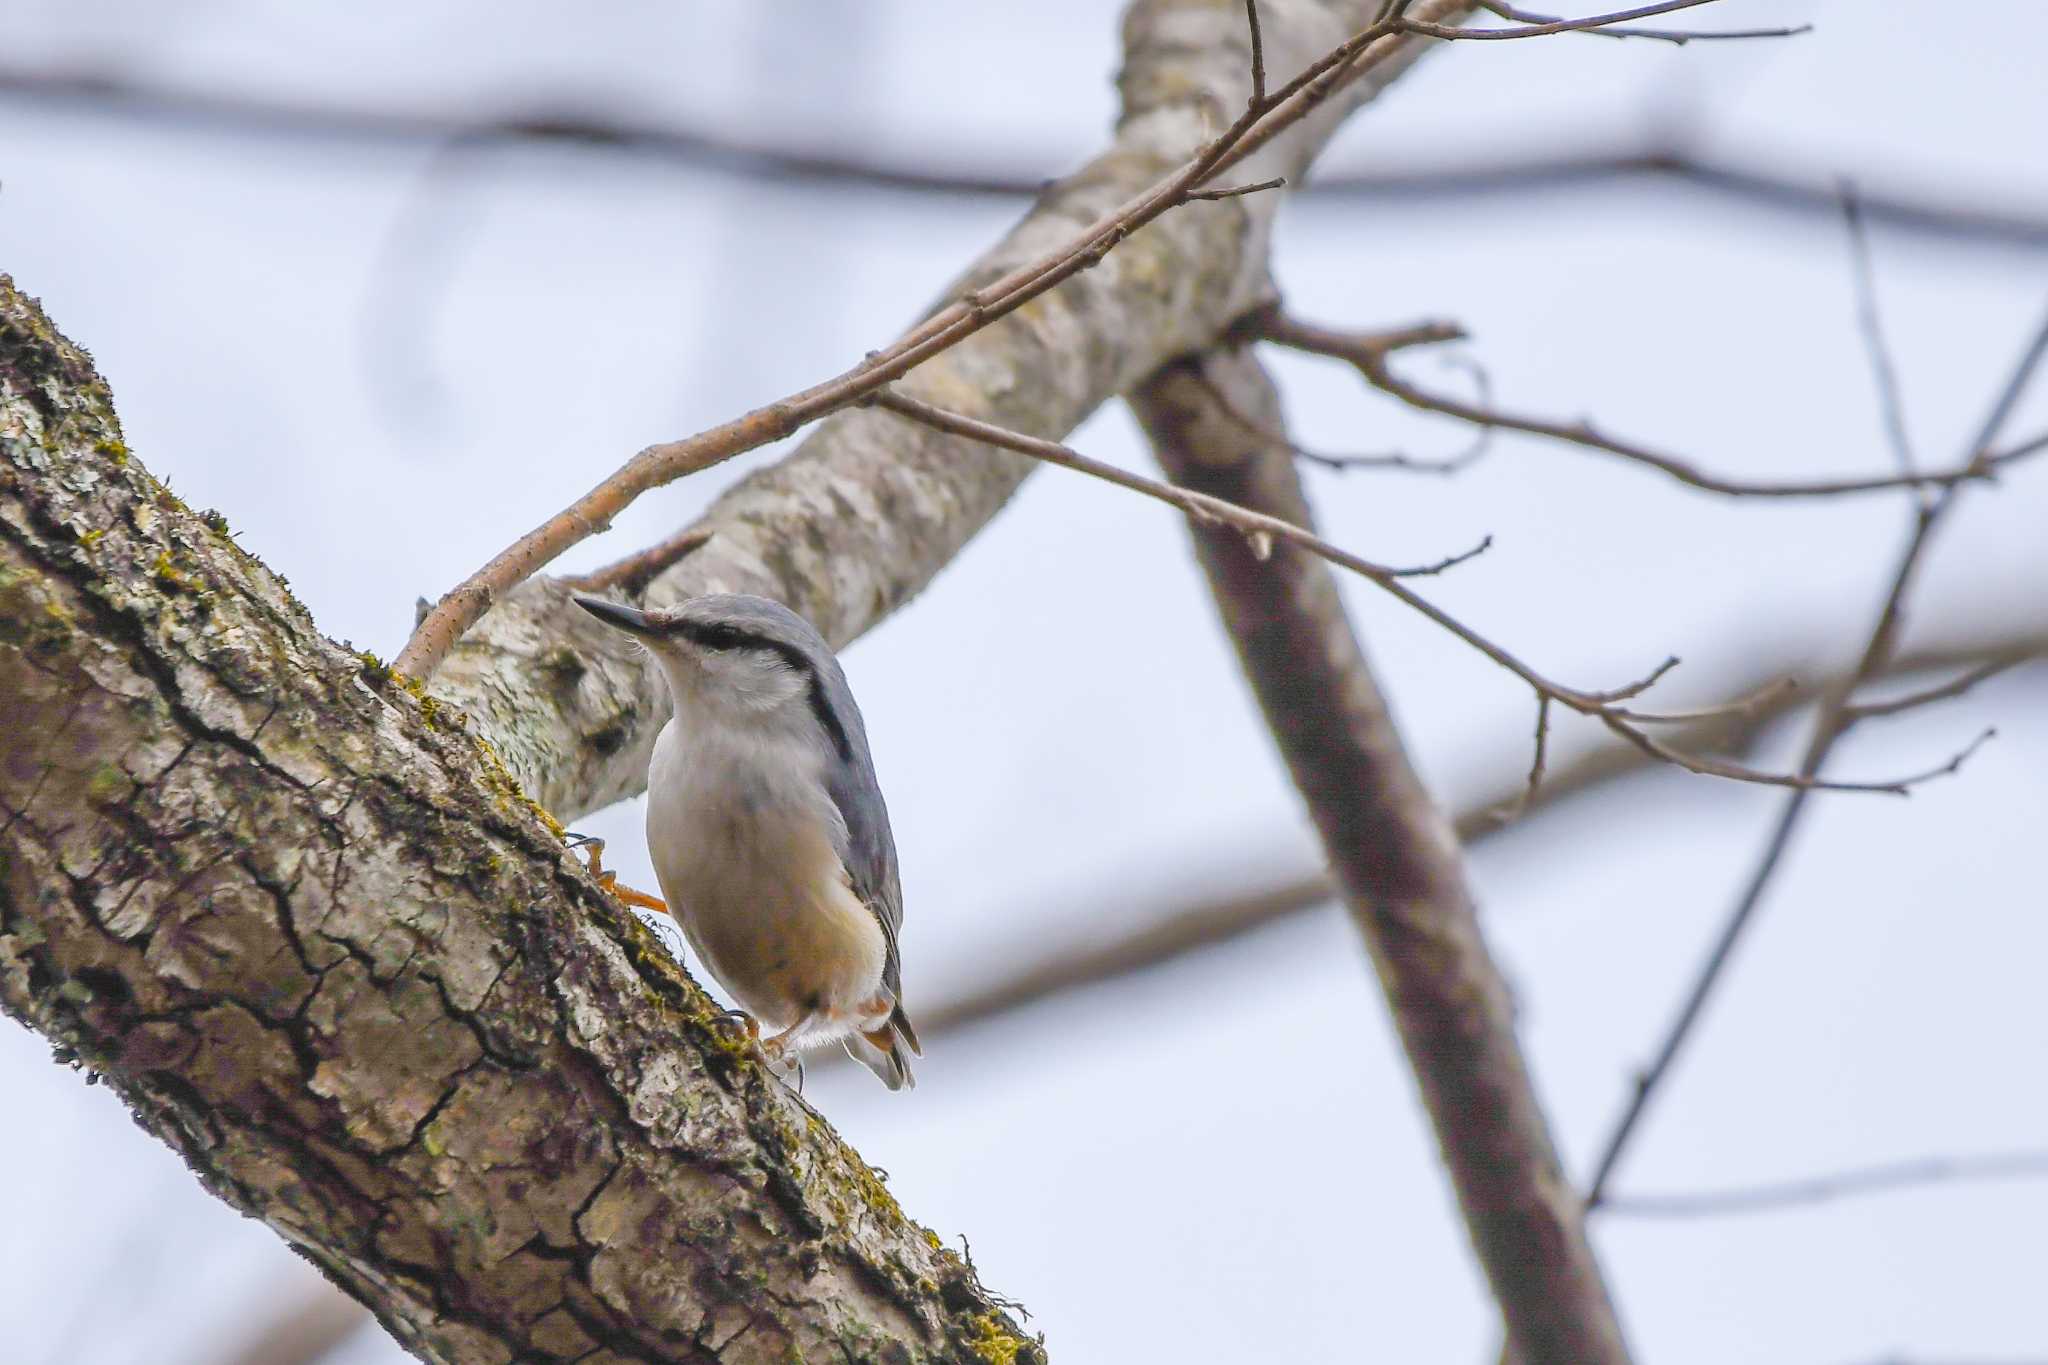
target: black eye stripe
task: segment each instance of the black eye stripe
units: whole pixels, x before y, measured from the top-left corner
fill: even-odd
[[[813,713],[842,758],[851,762],[852,750],[850,739],[827,703],[821,684],[808,659],[800,650],[781,641],[754,634],[732,624],[679,621],[672,629],[700,647],[715,650],[752,649],[773,653],[791,669],[809,680],[808,700]]]

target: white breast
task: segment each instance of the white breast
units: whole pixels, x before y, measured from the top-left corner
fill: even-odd
[[[650,764],[647,827],[650,852],[665,898],[698,958],[735,1000],[770,1029],[786,1028],[814,1010],[847,1011],[873,996],[879,985],[886,947],[879,923],[851,891],[832,836],[837,815],[816,768],[816,758],[800,737],[757,731],[742,737],[701,732],[680,718],[663,727]]]

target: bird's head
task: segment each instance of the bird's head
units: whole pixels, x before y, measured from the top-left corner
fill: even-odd
[[[823,674],[838,669],[828,645],[807,622],[784,606],[761,597],[722,593],[689,599],[673,609],[648,611],[581,593],[574,599],[584,610],[633,637],[660,662],[668,678],[679,711],[747,717],[757,722],[782,712],[794,721],[812,712]]]

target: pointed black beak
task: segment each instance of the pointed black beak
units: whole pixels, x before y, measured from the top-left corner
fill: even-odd
[[[578,594],[573,597],[579,606],[610,625],[632,634],[643,636],[657,633],[659,628],[643,611],[624,604],[592,596]]]

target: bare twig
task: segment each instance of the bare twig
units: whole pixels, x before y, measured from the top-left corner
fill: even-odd
[[[1694,1029],[1786,853],[1808,805],[1807,788],[1791,791],[1781,809],[1757,863],[1714,943],[1691,982],[1649,1066],[1636,1077],[1628,1100],[1602,1148],[1587,1194],[1588,1208],[1598,1207],[1605,1199],[1607,1188],[1648,1107]],[[1884,671],[1894,654],[1905,602],[1929,542],[1964,485],[1951,482],[1933,501],[1916,505],[1911,527],[1857,664],[1841,685],[1823,698],[1798,773],[1804,778],[1817,779],[1836,742],[1862,717],[1853,708],[1853,693]],[[1962,458],[1965,465],[1979,460],[1992,448],[2048,349],[2048,317],[2043,318]],[[1927,694],[1928,702],[1958,694],[1953,690],[1938,687]]]
[[[1853,183],[1845,181],[1842,187],[1842,211],[1849,241],[1859,327],[1873,374],[1886,436],[1902,475],[1914,476],[1918,467],[1904,413],[1902,391],[1880,316],[1877,284],[1863,215]],[[1928,494],[1924,485],[1919,490],[1923,500]]]
[[[1897,697],[1880,701],[1844,704],[1841,710],[1846,723],[1852,724],[1860,720],[1891,716],[1944,700],[1960,697],[1978,685],[2018,665],[2023,660],[2014,656],[1988,660],[1943,683]]]
[[[655,545],[588,574],[564,577],[563,581],[572,587],[589,592],[620,589],[630,594],[638,594],[655,577],[708,543],[714,533],[707,529],[692,527],[676,534]]]
[[[1907,776],[1871,781],[1844,781],[1761,770],[1708,755],[1688,753],[1641,730],[1640,725],[1678,723],[1697,718],[1697,712],[1647,713],[1618,705],[1647,691],[1680,662],[1669,656],[1646,675],[1622,687],[1597,692],[1569,687],[1543,676],[1512,653],[1406,587],[1402,579],[1436,575],[1485,551],[1492,544],[1489,536],[1472,549],[1426,565],[1398,569],[1366,560],[1292,524],[1185,489],[1162,484],[1084,455],[1063,445],[941,409],[889,389],[874,395],[873,404],[936,429],[1017,452],[1110,482],[1178,508],[1200,525],[1228,525],[1264,557],[1274,540],[1284,541],[1357,574],[1420,613],[1527,683],[1539,696],[1602,722],[1615,734],[1652,757],[1698,774],[1764,785],[1904,795],[1911,787],[1954,772],[1986,737],[1982,736],[1937,766]]]
[[[1552,700],[1549,696],[1539,694],[1534,730],[1533,753],[1526,786],[1509,814],[1508,819],[1519,818],[1528,808],[1540,789],[1544,777],[1547,762]]]
[[[1473,439],[1462,451],[1443,457],[1419,457],[1400,452],[1368,454],[1336,454],[1305,448],[1286,434],[1258,423],[1239,411],[1219,389],[1214,395],[1219,410],[1231,423],[1267,445],[1339,474],[1356,469],[1383,469],[1446,476],[1460,472],[1485,456],[1492,444],[1494,428],[1476,427]],[[1475,364],[1471,366],[1483,402],[1490,402],[1490,383],[1483,368]],[[1206,382],[1206,377],[1197,375],[1197,382]]]
[[[929,1036],[963,1028],[1055,996],[1155,967],[1294,915],[1327,906],[1338,893],[1325,872],[1303,869],[1219,891],[1211,886],[1162,896],[1150,907],[1122,904],[1117,914],[1085,917],[1089,923],[1128,925],[1119,932],[1014,964],[1011,974],[921,1010],[920,1027]],[[1628,744],[1613,740],[1548,770],[1533,796],[1522,772],[1500,778],[1462,808],[1453,821],[1461,843],[1474,846],[1502,832],[1518,819],[1538,818],[1575,798],[1662,765]],[[1814,661],[1802,654],[1783,654],[1757,660],[1748,681],[1731,686],[1728,703],[1697,709],[1677,739],[1686,750],[1737,753],[1748,750],[1768,726],[1844,686],[1847,674],[1798,683],[1787,678],[1812,673]],[[1885,678],[1908,678],[1936,672],[2016,667],[2048,657],[2048,633],[2024,633],[1961,640],[1901,655],[1886,668]],[[1182,865],[1187,858],[1168,858],[1166,864]]]
[[[1462,339],[1464,333],[1453,324],[1439,323],[1379,333],[1353,333],[1311,324],[1275,311],[1248,320],[1247,329],[1254,335],[1290,348],[1343,361],[1353,366],[1369,384],[1411,406],[1488,427],[1546,437],[1617,456],[1653,468],[1689,486],[1726,496],[1788,498],[1825,497],[1909,488],[1948,487],[1962,482],[1990,478],[1996,471],[2041,449],[2040,442],[2003,452],[1974,451],[1956,468],[1943,472],[1782,482],[1739,481],[1710,474],[1685,459],[1604,434],[1585,421],[1569,422],[1512,414],[1481,403],[1477,405],[1427,391],[1394,373],[1389,359],[1396,350],[1433,341]]]
[[[1283,187],[1288,183],[1284,177],[1274,177],[1263,181],[1230,187],[1189,191],[1185,197],[1191,201],[1220,201]]]
[[[1576,19],[1556,19],[1525,24],[1516,28],[1486,29],[1453,26],[1405,19],[1402,26],[1406,31],[1448,40],[1504,40],[1545,36],[1558,33],[1591,31],[1628,23],[1634,20],[1697,7],[1714,0],[1662,0],[1632,9]]]
[[[1612,1196],[1602,1206],[1609,1216],[1649,1218],[1701,1218],[1781,1211],[1850,1197],[1950,1184],[2048,1178],[2048,1150],[2024,1150],[1967,1157],[1939,1156],[1869,1166],[1798,1179],[1715,1191]]]
[[[1256,107],[1266,100],[1266,73],[1263,36],[1257,0],[1246,0],[1247,21],[1249,36],[1249,55],[1251,90],[1251,103]]]
[[[437,602],[394,663],[401,672],[421,677],[432,673],[463,633],[502,595],[580,541],[606,528],[614,517],[642,493],[786,435],[891,383],[921,363],[1093,265],[1136,230],[1188,201],[1188,197],[1317,108],[1343,85],[1397,54],[1408,20],[1396,16],[1371,25],[1247,108],[1181,168],[1087,227],[1064,244],[939,310],[902,337],[842,374],[686,439],[648,447],[574,503],[513,543]]]
[[[1811,23],[1796,26],[1726,30],[1678,30],[1607,26],[1580,30],[1591,35],[1618,39],[1633,38],[1659,40],[1680,46],[1695,40],[1733,40],[1792,37],[1812,31]],[[1535,25],[1558,23],[1560,17],[1526,11],[1497,0],[1480,0],[1480,7],[1513,22]]]
[[[875,395],[875,405],[940,431],[1008,449],[1118,485],[1173,507],[1200,524],[1229,526],[1246,539],[1260,559],[1269,556],[1273,540],[1285,541],[1374,581],[1437,575],[1485,552],[1492,544],[1488,536],[1472,548],[1420,566],[1391,567],[1363,559],[1289,522],[1203,493],[1154,480],[1085,455],[1062,444],[1019,433],[937,407],[890,389]]]

